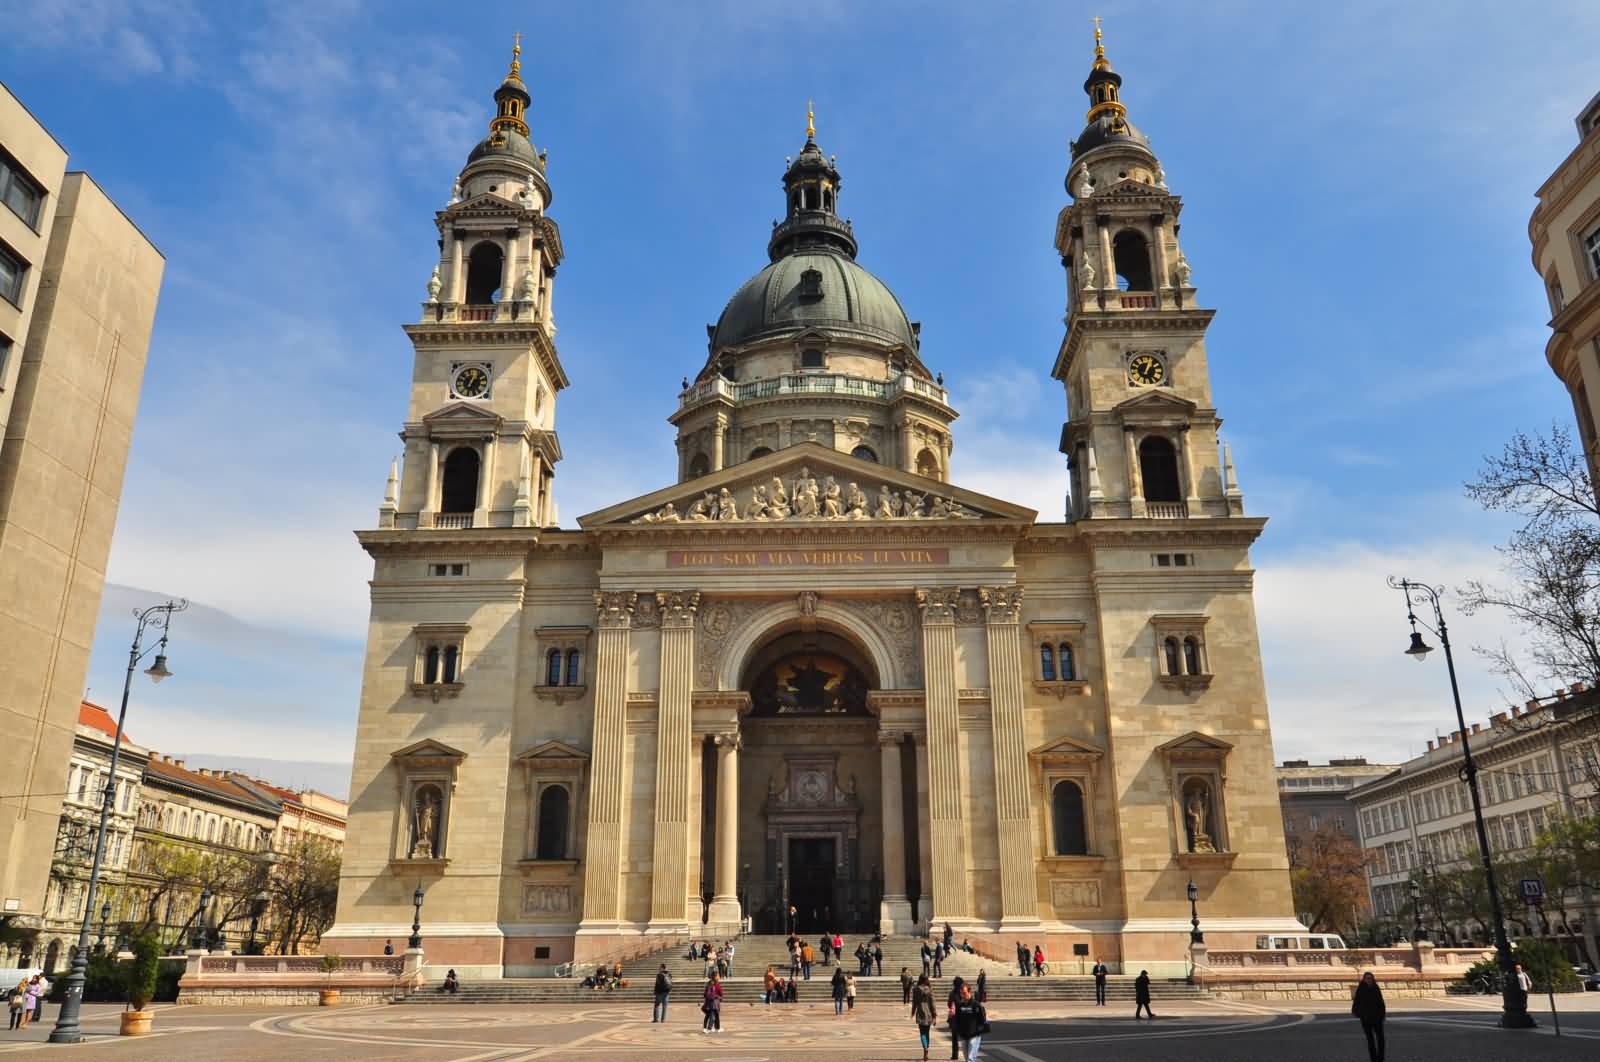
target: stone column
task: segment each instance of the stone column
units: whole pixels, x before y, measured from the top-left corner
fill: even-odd
[[[492,435],[483,439],[479,472],[480,477],[477,503],[478,517],[474,522],[475,526],[485,527],[489,525],[488,515],[492,508],[494,501],[493,477],[494,473],[496,438]]]
[[[447,292],[449,301],[458,304],[464,300],[465,292],[465,279],[463,241],[453,229],[448,233],[450,261],[450,278]]]
[[[1188,516],[1195,517],[1202,515],[1189,426],[1185,425],[1179,431],[1180,459],[1180,467],[1184,480],[1184,489]]]
[[[1144,517],[1147,511],[1143,492],[1142,477],[1134,429],[1130,425],[1123,428],[1125,443],[1124,448],[1127,465],[1127,479],[1129,494],[1130,514],[1135,517]]]
[[[1102,263],[1096,278],[1098,288],[1113,291],[1117,289],[1115,265],[1108,218],[1099,217],[1096,226]]]
[[[594,720],[591,754],[583,917],[577,934],[615,935],[620,917],[620,878],[623,855],[623,830],[628,779],[624,776],[626,684],[629,628],[637,594],[629,591],[599,591],[595,593],[598,631],[595,670]],[[609,950],[600,942],[585,950],[580,939],[579,950],[585,957]]]
[[[967,920],[970,911],[964,842],[963,787],[959,733],[959,715],[955,669],[955,611],[960,591],[956,586],[917,591],[917,603],[921,608],[928,745],[930,838],[932,853],[932,920]]]
[[[514,235],[504,239],[504,251],[500,299],[501,304],[509,307],[516,297],[517,278],[515,270],[516,254],[516,240]]]
[[[686,869],[686,905],[687,919],[690,926],[697,924],[702,910],[702,802],[704,797],[702,783],[702,759],[704,735],[692,732],[688,768],[689,801],[687,822],[688,840],[688,851]]]
[[[711,471],[721,471],[724,467],[725,459],[726,435],[728,424],[727,420],[719,416],[715,421],[713,437],[713,449]]]
[[[905,839],[903,834],[902,751],[904,734],[888,730],[878,735],[881,757],[881,774],[880,778],[883,842],[884,890],[880,912],[880,922],[885,933],[905,933],[910,931],[914,919],[906,893]]]
[[[533,451],[530,458],[529,469],[529,480],[532,497],[530,501],[530,522],[532,526],[541,527],[545,526],[544,515],[545,495],[543,477],[543,457],[537,451]]]
[[[913,424],[907,418],[899,424],[900,454],[900,466],[905,472],[915,472],[915,436]]]
[[[738,733],[715,735],[718,756],[713,898],[708,915],[708,922],[726,924],[739,922],[740,914],[737,893],[738,781],[738,754],[740,743]]]
[[[1165,217],[1163,216],[1153,227],[1153,239],[1151,247],[1154,254],[1154,264],[1156,273],[1154,289],[1158,294],[1158,306],[1163,308],[1168,300],[1167,293],[1172,286],[1166,243],[1167,230]]]
[[[1002,932],[1039,925],[1031,808],[1031,779],[1025,739],[1023,660],[1021,653],[1020,606],[1023,588],[1016,586],[981,588],[979,594],[985,613],[986,644],[990,690],[996,816],[999,832]]]
[[[440,458],[440,445],[436,442],[429,442],[429,457],[426,472],[425,488],[419,520],[419,526],[432,527],[435,523],[434,517],[438,504],[438,489]]]
[[[927,734],[919,731],[913,734],[918,803],[917,810],[920,894],[918,909],[915,913],[917,923],[926,925],[931,907],[931,892],[933,883],[929,805],[929,776],[927,754]]]
[[[698,760],[692,764],[692,706],[694,621],[701,594],[693,591],[656,592],[660,616],[660,665],[655,780],[656,784],[652,876],[652,900],[649,932],[683,933],[688,929],[685,906],[688,872],[691,770],[698,770]]]

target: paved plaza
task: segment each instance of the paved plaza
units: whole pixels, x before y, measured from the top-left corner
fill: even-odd
[[[804,1060],[913,1060],[920,1057],[914,1028],[899,1005],[859,1005],[854,1013],[836,1018],[827,1002],[770,1007],[742,1005],[727,1008],[721,1035],[703,1035],[693,998],[675,1003],[665,1026],[650,1024],[648,1005],[500,1006],[373,1007],[287,1010],[161,1006],[154,1036],[136,1040],[116,1037],[118,1007],[94,1005],[85,1008],[86,1043],[71,1048],[46,1045],[49,1023],[0,1039],[0,1055],[105,1059],[121,1062],[236,1062],[410,1060],[437,1062],[517,1062],[547,1058],[630,1059],[652,1062],[800,1062]],[[1060,1062],[1064,1060],[1292,1060],[1296,1062],[1359,1062],[1366,1057],[1359,1026],[1336,1004],[1267,1005],[1205,1000],[1175,1004],[1155,1022],[1135,1022],[1130,1013],[1075,1004],[1048,1007],[992,1005],[993,1034],[985,1040],[981,1058],[998,1062]],[[1496,1002],[1475,997],[1393,1002],[1388,1027],[1391,1059],[1472,1062],[1506,1059],[1592,1060],[1600,1055],[1600,996],[1560,998],[1563,1037],[1557,1038],[1544,1008],[1537,1031],[1512,1034],[1495,1028]],[[933,1043],[932,1058],[949,1058],[949,1041],[940,1037]]]

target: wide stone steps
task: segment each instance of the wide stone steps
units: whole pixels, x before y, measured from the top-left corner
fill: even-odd
[[[736,977],[762,977],[769,964],[779,976],[787,978],[790,963],[784,935],[747,935],[735,941],[734,973]],[[685,958],[681,948],[638,958],[623,964],[623,975],[631,979],[649,975],[652,980],[660,965],[665,963],[676,982],[702,981],[707,967],[703,960]],[[894,935],[883,940],[883,976],[898,983],[899,970],[906,966],[914,976],[921,973],[920,938]],[[946,977],[960,976],[974,981],[980,972],[987,971],[991,981],[1014,973],[1016,967],[957,950],[945,958],[942,969]],[[851,951],[863,938],[846,939],[842,966],[848,972],[855,972],[857,965]],[[817,951],[818,962],[813,963],[813,979],[830,977],[839,960],[823,966]],[[592,969],[580,969],[579,979],[590,973]]]
[[[630,979],[629,987],[598,991],[582,987],[581,979],[512,979],[462,983],[459,993],[451,996],[431,988],[395,1000],[407,1004],[493,1003],[504,1004],[570,1003],[599,1000],[648,1004],[652,998],[653,975]],[[989,977],[988,992],[991,1002],[1053,1002],[1092,1001],[1095,995],[1093,977],[1054,975],[1043,977]],[[858,1003],[901,1003],[901,988],[897,976],[856,978]],[[759,1003],[764,987],[763,977],[734,977],[723,982],[725,1004]],[[1158,1002],[1202,997],[1203,990],[1180,979],[1151,979],[1152,998]],[[814,972],[812,981],[798,985],[799,1003],[825,1002],[831,1000],[830,974],[820,977]],[[698,1006],[704,983],[697,971],[692,978],[675,978],[674,1004]],[[1131,1003],[1134,997],[1134,978],[1113,975],[1107,982],[1108,1001]],[[934,981],[935,1000],[943,1001],[950,989],[950,975]]]

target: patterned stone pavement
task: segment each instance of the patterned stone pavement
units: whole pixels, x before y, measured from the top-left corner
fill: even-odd
[[[275,1010],[198,1007],[161,1007],[152,1037],[135,1040],[116,1037],[117,1007],[86,1007],[86,1044],[69,1048],[44,1044],[50,1024],[0,1036],[0,1055],[115,1059],[119,1062],[281,1062],[421,1060],[432,1062],[534,1062],[541,1059],[638,1059],[644,1062],[794,1062],[829,1059],[871,1062],[920,1059],[915,1028],[899,1005],[862,1005],[843,1017],[834,1017],[830,1002],[772,1007],[741,1005],[726,1008],[723,1033],[704,1035],[694,998],[674,1002],[666,1025],[651,1024],[647,1006],[612,1004],[567,1007],[455,1006]],[[996,1005],[990,1009],[995,1031],[986,1039],[981,1058],[998,1062],[1040,1062],[1178,1059],[1346,1062],[1366,1057],[1358,1025],[1336,1004],[1269,1005],[1207,1000],[1176,1004],[1156,1022],[1137,1022],[1120,1007]],[[1473,1062],[1503,1059],[1588,1060],[1600,1057],[1600,995],[1561,998],[1563,1037],[1556,1039],[1546,1013],[1539,1009],[1540,1030],[1512,1034],[1494,1028],[1495,1004],[1481,999],[1395,1001],[1388,1024],[1392,1058]],[[949,1058],[949,1040],[936,1035],[931,1058]]]

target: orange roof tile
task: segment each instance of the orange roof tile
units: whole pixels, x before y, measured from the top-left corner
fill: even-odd
[[[85,700],[80,703],[78,723],[101,732],[108,738],[114,738],[116,734],[116,722],[104,707]],[[131,736],[125,730],[121,737],[124,744],[133,743]]]

